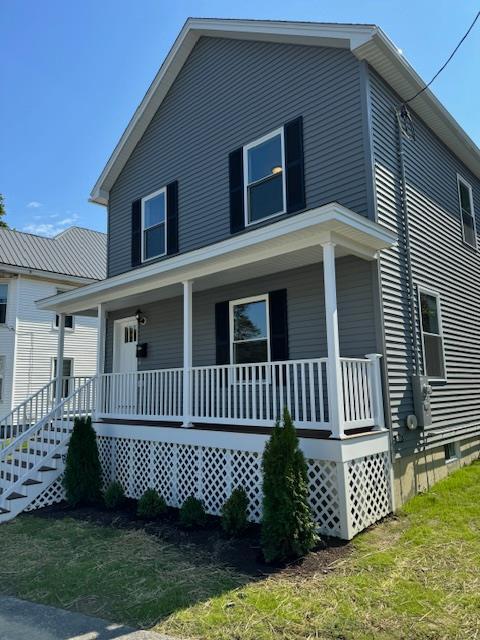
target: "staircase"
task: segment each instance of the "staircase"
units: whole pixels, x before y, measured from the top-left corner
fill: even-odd
[[[72,386],[73,392],[67,397],[57,404],[54,398],[55,381],[51,382],[3,418],[0,423],[0,522],[4,522],[12,519],[28,507],[39,495],[61,476],[64,470],[64,459],[75,418],[89,416],[94,406],[95,394],[95,378],[87,378]]]

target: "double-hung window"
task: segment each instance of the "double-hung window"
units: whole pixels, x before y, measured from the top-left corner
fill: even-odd
[[[1,403],[4,399],[4,387],[5,367],[5,356],[1,355],[0,356],[0,401]]]
[[[69,330],[73,330],[74,328],[74,320],[73,315],[65,315],[65,329]],[[55,328],[59,328],[60,318],[58,314],[57,313],[55,316]],[[57,295],[59,295],[66,292],[67,291],[63,290],[57,289]]]
[[[268,295],[263,295],[230,302],[231,359],[232,364],[240,364],[266,362],[270,361],[268,302]]]
[[[443,380],[446,378],[443,338],[440,304],[440,297],[437,293],[426,290],[419,289],[419,302],[423,352],[424,374],[432,379]]]
[[[167,199],[166,188],[162,188],[154,193],[143,198],[141,202],[142,232],[142,261],[147,261],[151,259],[163,256],[166,252],[166,221]]]
[[[465,243],[472,247],[476,248],[477,244],[476,239],[476,232],[475,217],[473,203],[472,188],[464,179],[457,175],[460,212],[462,227],[463,239]]]
[[[0,324],[5,324],[6,320],[7,301],[8,297],[8,284],[0,284]]]
[[[62,375],[62,397],[67,398],[73,391],[72,382],[71,378],[73,375],[73,359],[69,358],[63,358]],[[53,378],[55,379],[57,376],[57,358],[53,358]]]
[[[244,176],[245,225],[256,223],[263,219],[282,214],[286,211],[285,155],[284,148],[284,129],[281,128],[248,145],[243,148]]]

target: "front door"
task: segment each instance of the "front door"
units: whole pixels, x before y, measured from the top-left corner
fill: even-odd
[[[127,318],[115,321],[114,328],[114,346],[113,373],[123,375],[113,375],[111,380],[110,399],[112,412],[124,415],[132,415],[136,413],[137,391],[137,378],[135,374],[137,370],[137,362],[136,351],[138,335],[138,324],[136,318]]]

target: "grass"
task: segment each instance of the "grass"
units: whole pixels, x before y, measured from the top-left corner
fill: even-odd
[[[360,640],[367,639],[409,640],[480,639],[480,468],[480,463],[462,469],[437,485],[427,494],[415,497],[399,516],[387,520],[354,540],[352,553],[340,560],[329,574],[285,571],[257,581],[218,565],[193,550],[165,544],[143,532],[100,527],[75,520],[48,520],[37,517],[22,517],[0,528],[3,551],[0,569],[0,589],[23,598],[92,613],[117,621],[146,626],[157,624],[156,630],[178,636],[206,638],[213,640]]]

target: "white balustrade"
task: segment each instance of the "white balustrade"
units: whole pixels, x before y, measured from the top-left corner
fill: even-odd
[[[295,424],[298,428],[329,429],[327,358],[263,363],[192,367],[187,378],[190,389],[190,415],[184,415],[183,372],[182,368],[126,373],[111,373],[102,375],[99,382],[97,411],[99,415],[121,418],[150,418],[201,423],[270,426],[281,416],[285,407],[289,410]],[[383,427],[381,380],[378,356],[374,354],[365,358],[340,358],[341,380],[345,429]]]

